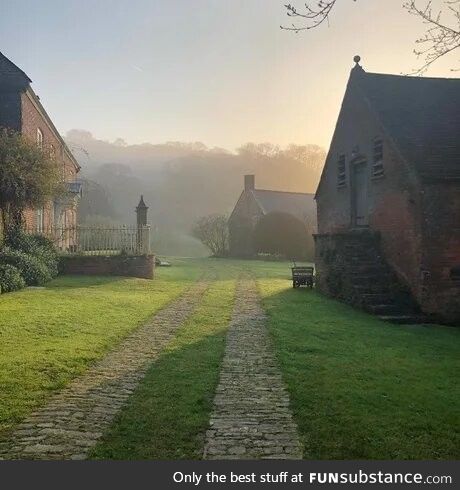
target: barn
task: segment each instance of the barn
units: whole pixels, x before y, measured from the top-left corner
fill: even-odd
[[[323,293],[363,307],[390,321],[411,322],[418,318],[459,324],[460,318],[460,79],[423,78],[365,72],[356,56],[356,66],[352,69],[326,162],[316,194],[318,225],[318,232],[315,238],[316,250],[317,285]]]

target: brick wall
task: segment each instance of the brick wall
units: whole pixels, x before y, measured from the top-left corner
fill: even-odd
[[[254,228],[262,215],[260,208],[255,201],[253,194],[250,192],[244,192],[241,196],[229,221],[229,239],[230,255],[233,257],[248,257],[254,255],[253,234]]]
[[[409,286],[417,299],[421,299],[420,282],[420,271],[422,238],[421,231],[421,189],[418,177],[400,156],[364,100],[354,87],[350,86],[347,90],[326,164],[317,194],[318,234],[324,234],[341,232],[352,228],[351,167],[351,161],[357,156],[367,159],[368,210],[370,227],[381,232],[382,245],[387,261],[403,281]],[[373,142],[376,137],[384,139],[384,177],[373,178],[371,172],[373,153]],[[345,155],[346,167],[346,182],[344,187],[337,188],[337,164],[339,155]]]
[[[155,258],[152,254],[147,256],[69,256],[61,258],[60,271],[62,274],[73,275],[82,275],[119,276],[134,277],[148,279],[154,279]]]
[[[449,183],[434,183],[425,186],[423,205],[424,227],[422,269],[422,289],[424,309],[427,313],[438,316],[447,321],[460,325],[460,281],[453,276],[453,269],[460,266],[460,183],[456,182]]]
[[[43,133],[43,147],[54,152],[55,157],[61,166],[62,176],[65,181],[74,181],[76,178],[77,171],[64,146],[46,119],[36,101],[33,93],[29,89],[21,94],[21,133],[35,142],[37,141],[37,128]],[[44,217],[44,225],[47,229],[54,224],[54,206],[50,203],[44,207],[45,214]],[[26,225],[30,228],[37,228],[37,214],[36,210],[28,210],[25,214]],[[75,210],[69,210],[65,212],[65,217],[67,226],[72,226],[76,225],[76,214]]]

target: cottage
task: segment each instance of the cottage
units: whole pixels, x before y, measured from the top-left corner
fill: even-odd
[[[255,189],[255,175],[245,175],[244,180],[244,189],[237,202],[229,219],[229,237],[230,255],[234,257],[249,257],[254,255],[254,230],[262,217],[275,213],[284,213],[294,217],[307,226],[312,234],[316,229],[315,203],[313,194]]]
[[[5,128],[19,132],[34,141],[41,147],[51,152],[62,167],[62,177],[68,187],[68,192],[65,198],[61,198],[47,204],[39,209],[25,211],[25,219],[27,230],[42,233],[53,227],[71,227],[76,225],[76,206],[80,195],[81,185],[76,179],[80,167],[42,105],[39,98],[31,88],[31,81],[27,75],[11,61],[0,52],[0,128]]]
[[[366,73],[359,63],[359,57],[355,57],[356,66],[352,69],[333,138],[316,195],[318,222],[316,241],[317,286],[324,293],[364,307],[388,320],[404,322],[426,317],[458,324],[460,320],[460,79],[425,78]]]

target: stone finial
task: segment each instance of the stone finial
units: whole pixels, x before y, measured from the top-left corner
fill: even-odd
[[[359,55],[355,55],[353,59],[353,60],[356,64],[358,67],[361,60],[361,57]]]
[[[148,208],[145,203],[143,199],[143,195],[141,195],[139,203],[136,209],[148,209]]]

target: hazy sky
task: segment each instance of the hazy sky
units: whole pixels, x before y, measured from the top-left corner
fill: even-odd
[[[279,25],[288,22],[282,0],[0,0],[0,50],[26,72],[34,82],[33,86],[61,133],[73,128],[88,129],[96,138],[111,140],[121,136],[129,143],[151,142],[158,143],[172,140],[197,141],[232,149],[247,141],[279,143],[315,143],[328,147],[354,54],[361,54],[365,70],[376,72],[406,73],[418,65],[412,52],[415,38],[424,30],[420,22],[401,9],[402,0],[340,0],[329,27],[296,35],[279,29]],[[455,57],[437,65],[427,74],[433,76],[453,76],[449,69],[457,61]],[[291,0],[294,5],[302,6],[302,2]]]

